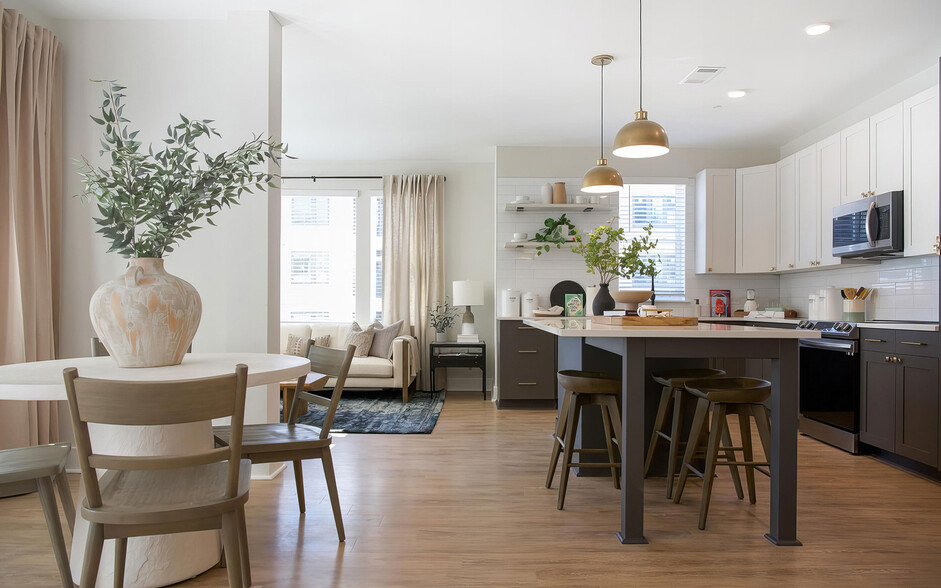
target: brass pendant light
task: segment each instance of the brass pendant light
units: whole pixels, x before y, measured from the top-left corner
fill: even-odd
[[[647,119],[647,113],[643,108],[642,102],[643,96],[643,54],[642,31],[642,0],[638,0],[639,4],[639,43],[640,47],[639,56],[640,69],[639,100],[639,110],[635,112],[635,120],[623,126],[617,134],[614,143],[613,154],[618,157],[633,158],[645,158],[654,157],[666,154],[670,150],[668,138],[666,132],[661,125]]]
[[[609,64],[613,61],[613,57],[609,55],[596,55],[591,60],[592,65],[601,66],[601,152],[596,166],[587,171],[583,178],[581,191],[588,193],[611,193],[623,189],[623,181],[619,171],[607,165],[604,155],[604,79],[603,70],[605,65]]]

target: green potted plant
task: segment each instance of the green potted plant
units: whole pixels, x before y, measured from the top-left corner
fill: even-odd
[[[576,236],[576,244],[572,247],[573,252],[583,256],[588,272],[596,274],[599,280],[599,290],[592,303],[592,312],[596,315],[601,315],[607,310],[613,310],[616,303],[609,290],[610,281],[618,277],[631,277],[645,272],[656,271],[656,260],[649,258],[645,261],[642,256],[656,247],[656,241],[650,239],[653,226],[649,224],[643,228],[645,234],[633,238],[626,248],[620,245],[627,239],[623,228],[614,228],[609,225],[602,225],[589,232],[585,240],[582,235]]]
[[[437,304],[429,309],[430,325],[434,328],[436,335],[436,342],[441,342],[446,341],[446,331],[454,324],[455,320],[459,313],[459,308],[451,305],[447,296],[443,304]]]
[[[214,226],[213,217],[225,208],[239,204],[242,196],[272,185],[273,175],[264,170],[268,161],[278,162],[287,149],[283,144],[257,135],[233,150],[212,155],[196,144],[220,135],[207,120],[190,119],[181,114],[179,124],[169,126],[161,148],[144,147],[124,115],[124,87],[113,81],[102,82],[104,99],[98,113],[90,118],[102,129],[102,166],[96,166],[83,157],[77,162],[83,185],[82,200],[95,202],[99,216],[94,219],[99,231],[110,243],[109,251],[130,259],[125,274],[100,286],[90,301],[91,322],[101,341],[120,367],[150,367],[179,364],[197,329],[201,315],[201,301],[193,285],[164,271],[163,258],[205,223]]]
[[[550,250],[552,243],[558,248],[561,248],[562,243],[569,241],[578,234],[576,227],[563,213],[558,219],[549,218],[545,219],[543,228],[536,232],[533,241],[545,244],[537,247],[537,255],[540,255]]]

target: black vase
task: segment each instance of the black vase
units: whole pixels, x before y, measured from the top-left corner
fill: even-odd
[[[609,291],[609,284],[599,284],[599,289],[592,302],[592,311],[595,316],[602,316],[605,311],[615,310],[616,302],[611,295]]]

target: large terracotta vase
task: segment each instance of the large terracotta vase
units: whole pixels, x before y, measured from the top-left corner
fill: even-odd
[[[163,258],[132,258],[125,274],[103,284],[92,296],[89,309],[93,326],[101,341],[120,367],[156,367],[180,364],[197,331],[201,316],[201,300],[195,288],[187,282],[166,272]]]

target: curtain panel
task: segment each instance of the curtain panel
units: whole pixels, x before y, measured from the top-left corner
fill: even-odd
[[[420,367],[427,362],[427,351],[430,338],[429,309],[436,304],[443,303],[445,298],[443,232],[443,199],[444,177],[439,175],[395,175],[383,177],[383,319],[387,324],[403,319],[409,327],[413,327],[418,344],[419,389],[429,390],[431,375]]]
[[[55,334],[54,319],[57,308],[59,201],[62,196],[62,66],[61,45],[52,32],[32,24],[16,11],[4,9],[0,2],[0,283],[0,364],[55,359]],[[0,401],[0,449],[53,442],[57,440],[58,424],[56,402]]]

